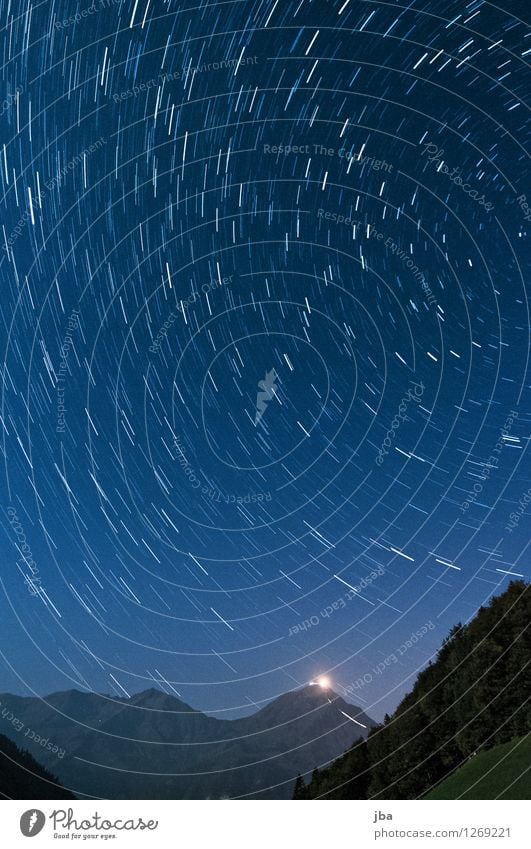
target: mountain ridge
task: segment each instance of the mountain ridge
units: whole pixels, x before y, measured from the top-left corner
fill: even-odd
[[[348,703],[332,690],[316,685],[307,686],[280,695],[250,715],[235,719],[219,719],[192,708],[178,698],[152,687],[128,697],[112,697],[79,690],[58,691],[43,698],[0,694],[0,703],[29,726],[40,729],[40,735],[59,742],[67,754],[58,765],[49,753],[28,743],[29,750],[48,768],[54,767],[64,785],[80,796],[111,798],[201,798],[222,796],[268,798],[276,787],[273,798],[289,798],[297,773],[307,774],[315,763],[328,763],[347,749],[360,735],[365,736],[376,723],[357,706]]]

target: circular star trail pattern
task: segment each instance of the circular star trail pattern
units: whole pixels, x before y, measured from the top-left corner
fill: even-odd
[[[377,718],[393,707],[457,621],[465,621],[514,575],[527,577],[528,519],[519,505],[529,489],[525,384],[528,352],[528,227],[526,74],[528,46],[524,4],[452,3],[314,2],[154,2],[24,3],[18,5],[0,2],[3,94],[0,163],[2,308],[4,335],[1,412],[4,488],[2,610],[6,689],[30,694],[74,687],[122,697],[154,685],[222,718],[232,718],[325,673],[334,688]],[[370,670],[428,622],[425,634],[386,675],[372,676]]]

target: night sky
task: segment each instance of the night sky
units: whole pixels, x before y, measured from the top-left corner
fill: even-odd
[[[467,621],[515,575],[528,577],[529,495],[527,388],[529,252],[525,242],[531,219],[527,113],[529,40],[523,1],[507,3],[239,0],[218,3],[187,0],[1,0],[0,7],[1,101],[0,114],[0,279],[2,296],[0,690],[30,695],[75,688],[122,696],[155,686],[202,710],[230,719],[325,674],[335,690],[378,720],[394,708],[455,623]]]

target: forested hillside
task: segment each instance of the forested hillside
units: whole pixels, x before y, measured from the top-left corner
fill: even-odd
[[[0,734],[0,799],[13,799],[18,800],[29,799],[33,800],[42,799],[75,799],[76,797],[60,785],[56,777],[51,774],[38,763],[29,752],[20,749],[6,737]]]
[[[414,799],[422,796],[478,752],[523,736],[531,727],[531,708],[529,698],[529,681],[531,601],[530,586],[521,581],[511,583],[503,594],[496,597],[466,625],[456,625],[444,642],[435,661],[420,673],[412,692],[404,698],[393,715],[372,731],[367,742],[361,741],[324,771],[315,771],[309,786],[297,781],[294,798],[335,798]]]

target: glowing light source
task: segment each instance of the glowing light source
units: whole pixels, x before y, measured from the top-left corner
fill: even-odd
[[[329,689],[331,685],[330,679],[326,676],[319,676],[321,677],[317,678],[315,683],[324,689]]]

